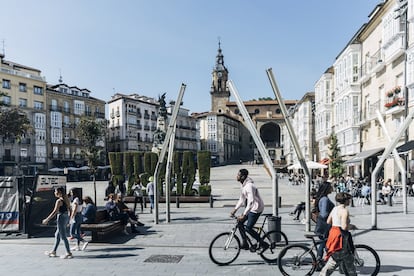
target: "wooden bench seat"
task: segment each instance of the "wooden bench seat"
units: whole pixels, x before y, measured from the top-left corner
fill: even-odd
[[[96,221],[95,223],[87,224],[81,224],[81,229],[84,231],[91,231],[92,235],[92,240],[93,242],[100,241],[104,240],[109,235],[114,233],[121,232],[124,228],[120,220],[115,221],[111,221],[108,219],[107,212],[105,209],[100,209],[102,210],[97,210],[96,215]]]

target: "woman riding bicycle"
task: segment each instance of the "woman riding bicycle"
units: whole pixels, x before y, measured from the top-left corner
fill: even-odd
[[[260,236],[253,228],[264,208],[264,204],[262,199],[257,188],[254,184],[253,180],[248,176],[248,171],[245,169],[240,169],[237,175],[237,181],[241,183],[241,192],[240,197],[234,209],[230,214],[234,216],[238,209],[246,203],[246,206],[244,210],[242,215],[238,216],[238,221],[240,228],[240,233],[242,237],[242,244],[241,248],[248,250],[249,246],[247,242],[247,237],[245,231],[247,231],[253,238],[257,240],[260,247],[264,250],[269,246],[266,242],[259,242]],[[247,220],[247,223],[244,227],[244,224]]]
[[[336,195],[335,200],[340,204],[333,208],[327,219],[327,223],[332,225],[331,229],[330,229],[327,242],[326,241],[327,253],[326,257],[327,261],[320,274],[321,276],[330,275],[339,264],[341,270],[347,275],[354,276],[352,275],[357,275],[354,263],[354,247],[351,235],[348,230],[355,229],[356,227],[350,223],[348,207],[352,198],[351,194],[341,192]]]

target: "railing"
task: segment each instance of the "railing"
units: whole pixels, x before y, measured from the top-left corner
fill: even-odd
[[[8,162],[14,162],[15,160],[15,156],[3,156],[2,159],[3,161]]]

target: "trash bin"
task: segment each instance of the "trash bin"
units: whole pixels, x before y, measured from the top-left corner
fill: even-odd
[[[268,232],[273,231],[275,230],[280,232],[281,230],[281,217],[274,216],[270,216],[269,218],[268,216]],[[273,241],[280,242],[281,239],[280,234],[276,233],[270,236]]]

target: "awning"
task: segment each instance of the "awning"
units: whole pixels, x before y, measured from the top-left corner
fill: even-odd
[[[359,153],[349,160],[345,162],[345,164],[358,163],[364,160],[373,156],[377,156],[381,154],[384,150],[384,148],[378,148],[374,149],[363,151]]]
[[[321,160],[320,159],[319,163],[324,165],[328,165],[330,163],[330,159],[329,158],[325,158]]]
[[[414,150],[414,140],[411,140],[406,143],[398,147],[397,148],[398,153],[406,153],[412,150],[413,148]]]

